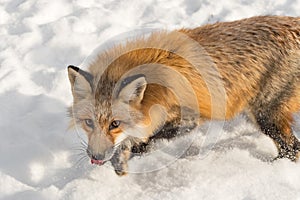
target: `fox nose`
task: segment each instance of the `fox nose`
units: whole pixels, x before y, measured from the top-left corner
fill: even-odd
[[[99,153],[95,153],[93,152],[88,148],[86,151],[89,157],[93,160],[104,160],[105,156],[103,153],[103,155]]]
[[[91,157],[91,159],[96,160],[104,160],[104,158],[105,156],[101,154],[93,154]]]

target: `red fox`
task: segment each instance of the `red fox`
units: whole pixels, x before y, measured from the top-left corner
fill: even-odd
[[[73,97],[73,104],[71,112],[74,116],[72,122],[80,124],[88,137],[87,153],[92,163],[101,165],[110,160],[118,175],[125,175],[128,171],[127,161],[131,158],[134,153],[145,151],[149,141],[162,138],[169,139],[181,135],[208,120],[228,120],[245,110],[263,133],[272,138],[278,149],[278,158],[287,158],[293,161],[297,160],[299,156],[300,144],[292,131],[293,113],[300,111],[300,17],[268,16],[259,16],[231,22],[222,22],[206,25],[191,29],[182,29],[174,31],[156,31],[149,35],[115,46],[100,54],[86,71],[74,66],[69,66],[68,71]]]

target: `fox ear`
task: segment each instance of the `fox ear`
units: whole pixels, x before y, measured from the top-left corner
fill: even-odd
[[[141,75],[137,75],[127,78],[122,82],[120,90],[118,97],[127,103],[131,103],[140,104],[143,99],[146,88],[147,83],[145,77]]]
[[[83,98],[85,97],[92,92],[92,86],[93,76],[89,73],[80,69],[80,68],[73,66],[69,65],[71,66],[68,66],[68,75],[71,85],[72,93],[74,98]]]

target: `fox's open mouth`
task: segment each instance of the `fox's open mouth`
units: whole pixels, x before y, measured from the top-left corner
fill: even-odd
[[[103,160],[99,160],[91,159],[91,164],[99,165],[100,166],[102,165],[107,161]]]

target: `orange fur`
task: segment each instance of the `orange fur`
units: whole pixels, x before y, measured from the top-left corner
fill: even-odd
[[[69,76],[72,86],[75,110],[80,119],[88,116],[95,119],[98,128],[89,133],[93,138],[99,131],[107,136],[115,145],[123,140],[127,135],[120,139],[123,134],[135,133],[134,138],[139,135],[140,139],[132,143],[146,142],[152,137],[166,124],[175,124],[179,122],[186,111],[198,125],[207,120],[228,120],[246,109],[252,115],[255,122],[265,134],[271,137],[279,148],[279,157],[287,157],[294,161],[299,154],[300,144],[298,140],[292,133],[293,113],[300,112],[300,18],[272,16],[260,16],[232,22],[223,22],[205,25],[194,29],[184,29],[169,32],[163,31],[153,33],[147,37],[141,37],[114,47],[100,54],[89,67],[89,72],[93,78],[91,83],[84,82],[82,76],[90,77],[82,72],[69,71]],[[119,118],[127,121],[116,130],[108,130],[109,123]],[[81,98],[92,103],[92,109],[80,109]],[[82,89],[90,84],[89,93],[94,93],[82,98]],[[119,95],[123,90],[126,94],[133,90],[134,100]],[[140,77],[144,77],[131,82],[123,83],[129,77]],[[75,76],[79,77],[80,88],[76,92]],[[123,157],[129,157],[124,151]],[[141,82],[147,86],[141,87]]]

